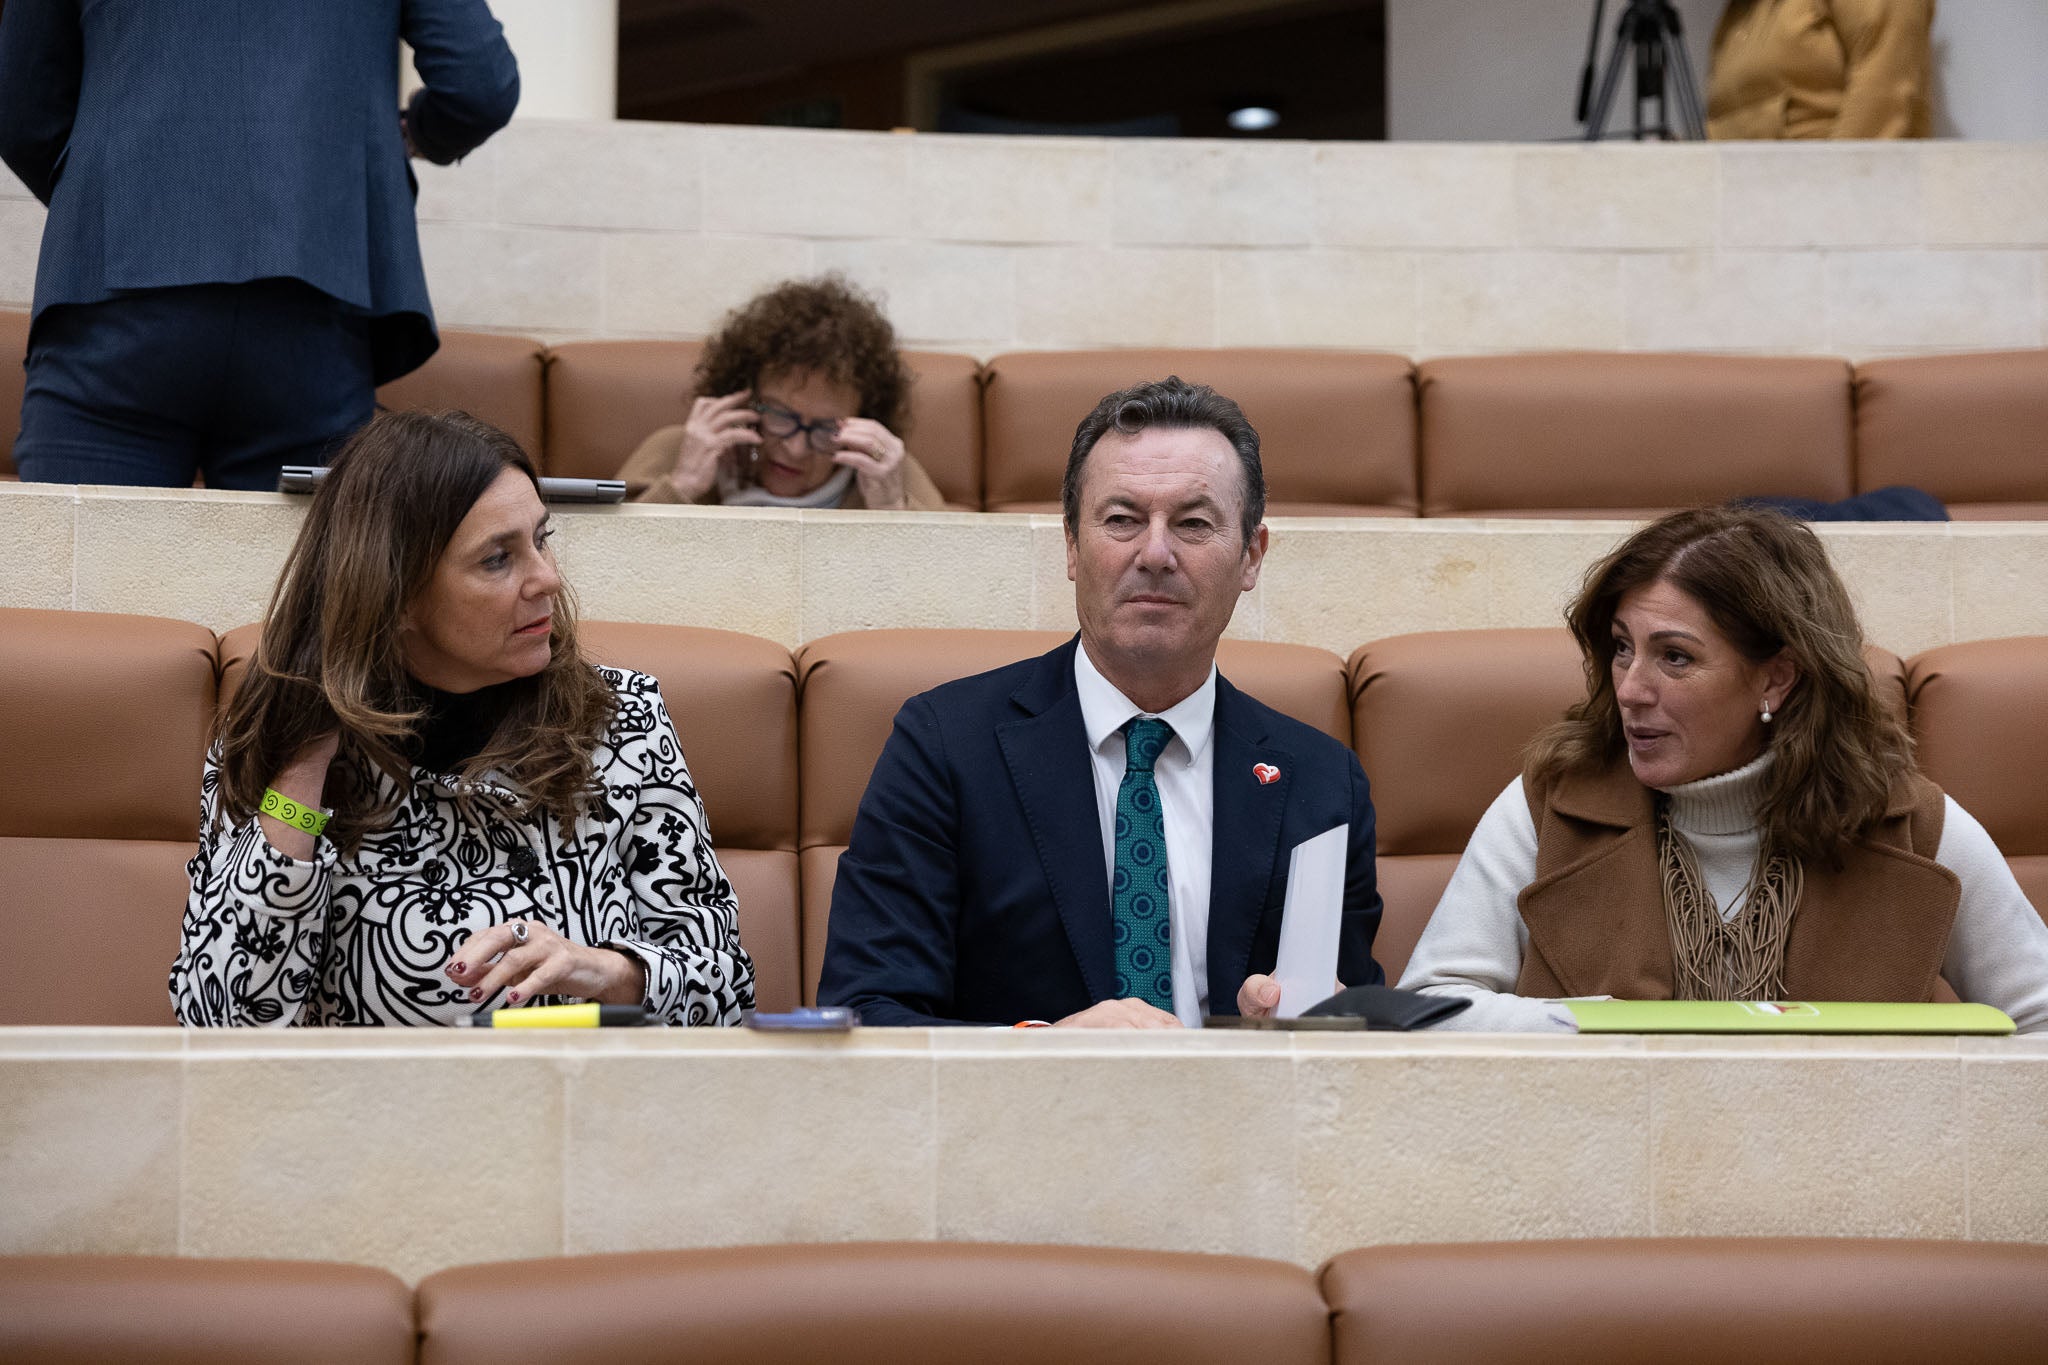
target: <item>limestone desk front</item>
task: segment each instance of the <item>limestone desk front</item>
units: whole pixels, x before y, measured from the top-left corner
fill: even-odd
[[[868,1030],[839,1038],[706,1030],[453,1032],[0,1028],[0,1253],[89,1252],[332,1259],[387,1267],[410,1281],[444,1266],[511,1258],[674,1247],[865,1239],[1055,1242],[1239,1253],[1315,1264],[1333,1251],[1374,1243],[1601,1236],[1852,1235],[2048,1242],[2048,1038],[1688,1038]]]

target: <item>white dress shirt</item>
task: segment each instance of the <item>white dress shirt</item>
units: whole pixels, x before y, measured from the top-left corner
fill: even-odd
[[[1183,1024],[1199,1028],[1208,1002],[1206,950],[1213,842],[1213,731],[1217,673],[1213,664],[1200,688],[1157,717],[1172,727],[1173,736],[1161,751],[1154,768],[1169,867],[1173,1011]],[[1075,649],[1075,681],[1092,765],[1105,859],[1105,886],[1114,884],[1116,803],[1126,766],[1126,746],[1121,727],[1135,716],[1149,716],[1096,670],[1083,644]]]

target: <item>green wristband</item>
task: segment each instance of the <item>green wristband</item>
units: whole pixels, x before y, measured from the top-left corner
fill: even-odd
[[[266,788],[259,809],[261,813],[317,837],[323,832],[330,818],[328,814],[281,795],[273,789]]]

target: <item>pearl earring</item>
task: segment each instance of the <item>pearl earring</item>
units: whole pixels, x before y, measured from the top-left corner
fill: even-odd
[[[1773,714],[1770,701],[1767,697],[1763,699],[1760,714],[1761,722],[1767,725],[1773,722]]]

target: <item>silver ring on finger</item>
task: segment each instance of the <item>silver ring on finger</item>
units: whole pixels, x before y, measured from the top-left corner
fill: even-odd
[[[529,939],[529,927],[525,921],[516,920],[509,922],[516,946],[525,946]]]

